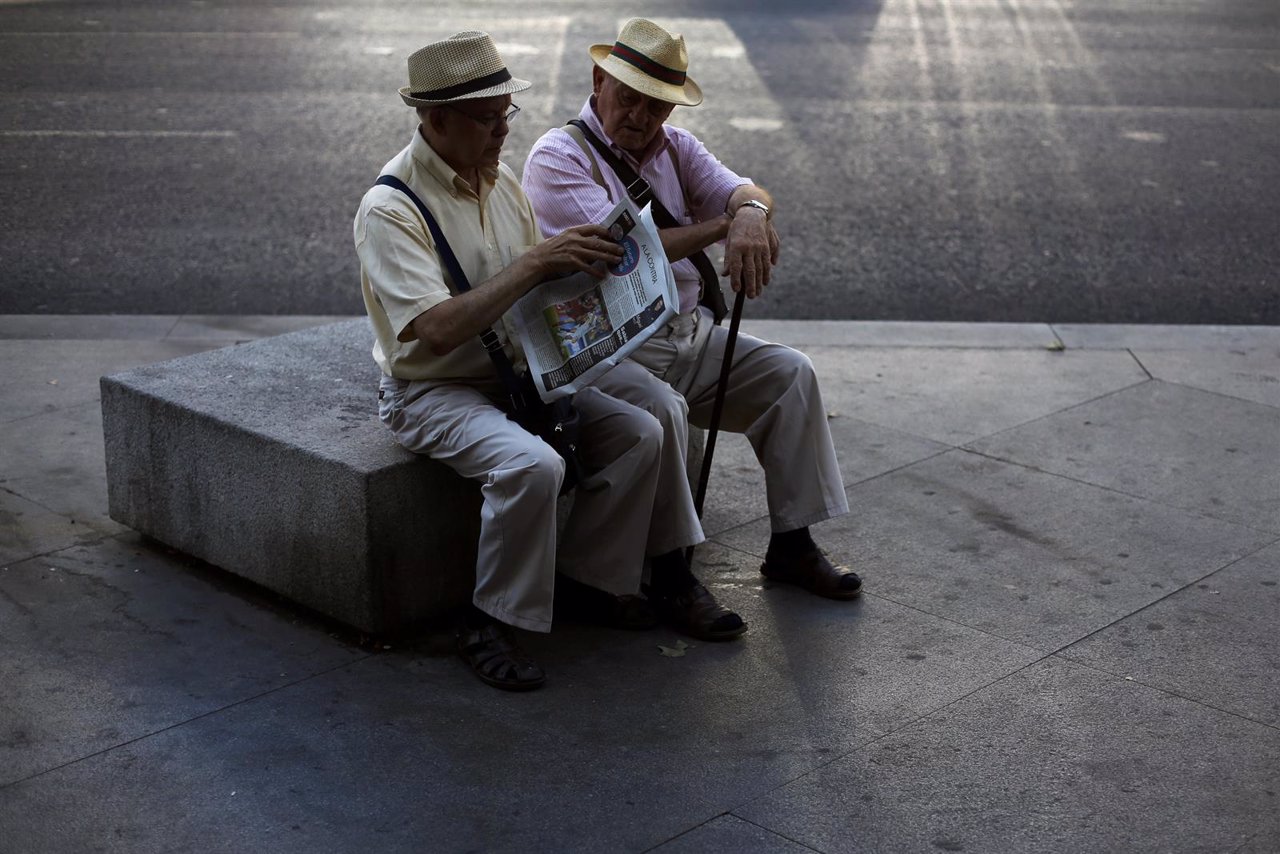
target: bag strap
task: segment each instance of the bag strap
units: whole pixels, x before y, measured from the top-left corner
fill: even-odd
[[[612,191],[603,179],[597,160],[592,153],[584,133],[584,128],[580,126],[577,119],[565,125],[565,131],[577,144],[587,158],[591,166],[593,180],[605,190],[611,202],[613,201]]]
[[[471,286],[441,228],[431,212],[413,190],[397,177],[383,174],[374,183],[398,190],[410,199],[423,217],[450,278],[459,292],[468,292]],[[482,344],[490,357],[514,407],[518,410],[529,406],[532,402],[527,399],[521,383],[515,373],[513,366],[493,328],[487,326],[479,336]]]
[[[678,221],[655,195],[650,184],[612,151],[581,119],[572,119],[567,124],[567,128],[574,128],[578,133],[565,129],[581,145],[583,140],[590,144],[625,186],[628,197],[640,207],[650,203],[655,224],[660,228],[674,228],[680,225]],[[702,284],[699,302],[711,309],[717,326],[728,312],[720,286],[719,277],[711,261],[702,250],[687,256],[698,271]],[[594,179],[608,191],[594,158],[588,157],[592,162]]]

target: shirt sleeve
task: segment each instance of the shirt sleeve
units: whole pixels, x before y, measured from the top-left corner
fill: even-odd
[[[549,133],[531,152],[525,163],[523,174],[523,188],[535,212],[543,235],[550,238],[571,227],[599,222],[615,205],[607,190],[593,179],[592,167],[585,152],[564,132],[557,129]]]
[[[363,230],[357,234],[357,253],[372,289],[401,341],[406,340],[406,331],[416,317],[450,297],[435,247],[420,220],[394,207],[380,205],[369,208],[364,217]]]
[[[681,180],[695,221],[705,221],[722,215],[725,211],[729,198],[737,187],[753,183],[750,179],[740,176],[727,167],[707,149],[703,143],[692,134],[685,131],[676,134],[672,142],[677,148],[677,158],[682,170]]]

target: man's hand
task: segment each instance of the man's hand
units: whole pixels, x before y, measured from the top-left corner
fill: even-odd
[[[570,228],[555,236],[540,243],[523,256],[538,266],[542,273],[539,280],[577,272],[586,272],[599,280],[607,275],[606,267],[615,265],[623,259],[624,253],[620,245],[610,238],[608,230],[600,225],[585,225]]]
[[[753,299],[761,294],[770,281],[772,266],[777,263],[779,251],[779,238],[772,224],[765,213],[759,209],[748,206],[738,208],[730,224],[725,246],[723,275],[729,275],[732,289],[736,292],[745,287],[747,297]]]

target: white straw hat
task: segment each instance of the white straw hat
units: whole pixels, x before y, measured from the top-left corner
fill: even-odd
[[[408,60],[409,85],[398,90],[405,104],[415,107],[426,107],[460,100],[484,98],[523,91],[531,87],[532,83],[511,76],[489,35],[478,31],[459,32],[445,40],[427,45],[411,55]]]
[[[678,34],[672,34],[649,20],[634,17],[623,25],[614,45],[597,44],[591,47],[589,52],[594,63],[615,78],[640,93],[670,103],[694,107],[703,101],[701,89],[687,74],[688,56],[683,37]]]

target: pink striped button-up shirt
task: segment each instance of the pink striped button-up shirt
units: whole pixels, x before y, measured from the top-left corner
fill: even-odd
[[[653,193],[683,225],[724,215],[730,194],[740,185],[752,183],[726,167],[689,131],[664,124],[656,143],[647,150],[641,163],[616,146],[605,132],[589,98],[579,116],[589,128],[651,185]],[[572,226],[599,222],[626,193],[624,184],[603,161],[597,164],[607,188],[595,182],[591,162],[577,142],[559,127],[545,133],[530,150],[523,172],[523,188],[535,212],[544,236],[550,237]],[[680,297],[680,313],[690,312],[697,304],[700,280],[692,261],[684,259],[671,264]]]

